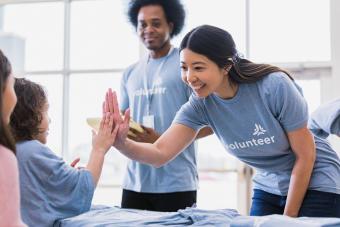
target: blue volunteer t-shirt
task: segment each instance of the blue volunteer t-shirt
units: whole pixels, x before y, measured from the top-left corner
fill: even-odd
[[[316,110],[313,112],[311,117],[308,123],[308,126],[313,133],[318,136],[323,138],[327,138],[330,134],[334,134],[340,136],[340,99],[337,99],[330,102],[328,102],[322,105]]]
[[[231,99],[223,99],[214,94],[212,94],[205,98],[199,98],[193,94],[190,98],[189,102],[185,104],[177,114],[174,123],[182,124],[197,131],[204,126],[210,126],[224,146],[229,152],[247,164],[257,169],[257,174],[253,177],[254,187],[278,195],[287,195],[291,173],[295,160],[295,156],[290,146],[286,133],[301,128],[307,124],[308,116],[307,105],[297,85],[285,74],[280,71],[269,75],[256,83],[240,84],[237,94]],[[334,151],[326,145],[326,141],[318,141],[317,146],[317,158],[309,188],[322,191],[340,193],[340,170],[339,159]]]
[[[170,51],[168,55],[157,59],[148,58],[147,56],[139,62],[129,67],[124,73],[121,83],[121,94],[120,107],[123,111],[130,107],[132,118],[138,123],[143,124],[143,116],[154,115],[154,129],[161,134],[168,129],[180,107],[188,101],[191,94],[191,90],[181,79],[179,53],[177,47]],[[195,144],[193,143],[169,163],[159,168],[155,168],[149,165],[130,160],[128,164],[127,173],[123,185],[124,189],[140,192],[151,193],[165,193],[197,190],[198,179]],[[150,113],[147,112],[150,104]]]
[[[95,186],[91,174],[88,170],[78,170],[65,163],[62,159],[58,157],[47,147],[36,140],[20,142],[16,144],[16,154],[18,161],[20,181],[21,205],[21,214],[24,222],[30,226],[41,227],[52,226],[58,220],[78,215],[89,210],[90,208]]]

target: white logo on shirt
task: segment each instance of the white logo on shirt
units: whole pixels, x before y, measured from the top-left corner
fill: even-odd
[[[160,95],[164,95],[166,91],[166,87],[154,87],[156,88],[146,89],[141,88],[137,90],[134,92],[134,96],[145,96],[152,95],[156,94],[155,95],[159,94]]]
[[[254,137],[256,135],[257,136],[265,134],[266,130],[264,129],[263,128],[260,124],[255,124],[255,128],[253,133]]]
[[[268,137],[260,137],[252,138],[248,140],[242,141],[234,141],[233,143],[227,144],[226,145],[229,150],[242,149],[262,146],[267,145],[271,145],[269,144],[275,143],[275,136],[270,136]],[[255,128],[252,134],[253,136],[257,136],[264,135],[267,131],[259,124],[255,124]]]

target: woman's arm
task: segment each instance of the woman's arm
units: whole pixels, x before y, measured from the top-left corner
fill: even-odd
[[[114,145],[121,153],[131,159],[158,167],[163,165],[172,159],[189,145],[194,139],[197,133],[192,129],[186,126],[179,124],[174,124],[169,127],[153,144],[136,142],[127,138],[127,134],[129,129],[129,121],[130,119],[129,110],[126,111],[123,119],[119,111],[118,103],[116,93],[109,89],[106,95],[105,104],[105,112],[113,113],[113,117],[115,125],[118,125],[118,133]]]
[[[173,124],[168,128],[154,144],[136,142],[127,138],[124,144],[117,147],[120,151],[123,154],[129,158],[140,162],[152,165],[157,168],[165,164],[174,158],[182,151],[188,146],[192,143],[196,136],[196,132],[192,129],[186,126],[179,124]]]
[[[297,217],[306,192],[308,187],[314,164],[316,157],[315,145],[313,137],[310,131],[309,131],[306,126],[304,127],[288,133],[288,138],[292,149],[295,154],[296,159],[291,175],[289,189],[287,197],[286,205],[284,210],[284,214],[293,217]]]

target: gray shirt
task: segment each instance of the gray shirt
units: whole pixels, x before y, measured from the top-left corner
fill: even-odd
[[[205,98],[199,98],[193,94],[188,103],[183,106],[173,122],[185,125],[197,131],[207,125],[211,127],[228,152],[237,157],[242,161],[258,170],[253,179],[255,188],[279,195],[287,195],[292,170],[295,163],[295,157],[286,134],[302,127],[307,124],[308,116],[307,105],[298,86],[283,73],[277,72],[269,75],[256,83],[240,84],[237,94],[231,99],[226,100],[212,94]],[[309,189],[335,193],[340,194],[340,162],[338,157],[327,141],[315,136],[316,146],[316,159],[310,183]]]
[[[132,113],[132,118],[138,123],[143,124],[143,117],[150,115],[154,115],[154,129],[161,134],[170,126],[177,112],[183,104],[187,102],[191,93],[190,89],[181,79],[179,56],[178,49],[174,48],[167,56],[157,59],[152,59],[147,56],[137,63],[128,68],[124,73],[121,84],[121,110],[131,109]],[[197,190],[198,178],[195,147],[192,143],[188,148],[166,165],[159,168],[155,168],[151,166],[134,161],[129,161],[127,172],[123,185],[124,189],[140,192],[155,193],[164,193]]]

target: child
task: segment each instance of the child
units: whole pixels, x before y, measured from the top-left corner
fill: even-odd
[[[9,123],[10,116],[16,104],[16,96],[14,90],[14,78],[11,72],[11,66],[7,58],[3,54],[0,49],[0,90],[1,88],[0,97],[0,226],[13,227],[25,226],[21,220],[20,212],[19,179],[17,163],[15,156],[15,145],[7,126]]]
[[[23,220],[30,226],[52,226],[56,220],[78,215],[90,209],[93,193],[99,179],[101,172],[105,155],[115,140],[118,127],[112,130],[113,122],[113,114],[107,114],[103,116],[98,134],[93,133],[92,143],[93,147],[91,152],[89,161],[85,169],[79,169],[71,167],[53,153],[49,148],[45,146],[48,133],[50,120],[48,114],[49,104],[44,90],[40,85],[25,79],[16,79],[14,88],[17,94],[18,102],[11,118],[11,126],[16,142],[17,154],[19,166],[19,171],[21,183],[20,188],[22,196],[21,201]]]

